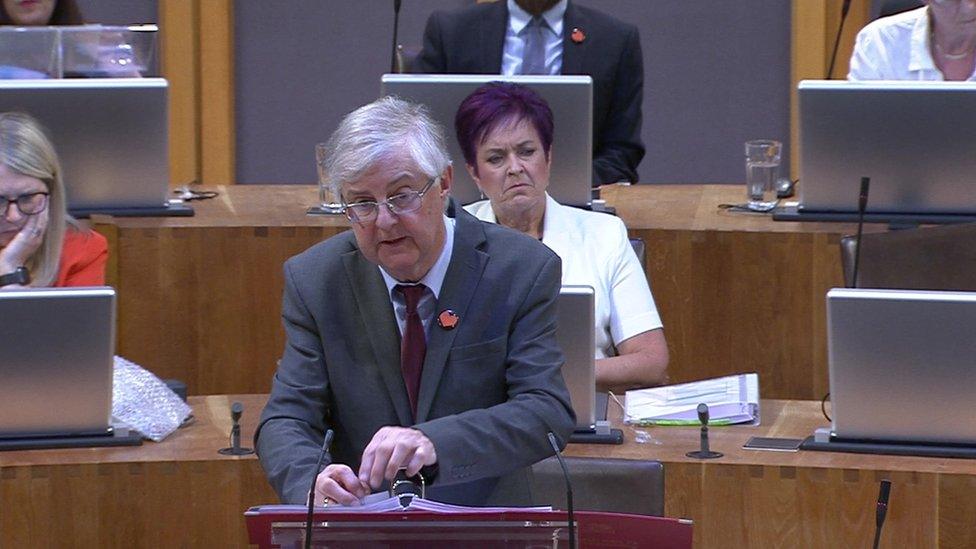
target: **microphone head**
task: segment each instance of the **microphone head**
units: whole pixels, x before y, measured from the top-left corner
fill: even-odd
[[[887,479],[882,479],[880,485],[880,489],[878,502],[887,505],[889,498],[891,486],[891,481]]]
[[[861,180],[859,196],[859,209],[862,213],[866,208],[868,197],[869,191],[870,177],[862,177]]]
[[[239,421],[242,415],[243,411],[243,407],[242,403],[238,402],[234,402],[231,407],[231,412],[232,420],[235,422]]]
[[[707,425],[709,418],[709,412],[707,404],[701,402],[697,407],[697,412],[699,420],[702,425]]]
[[[560,452],[557,441],[553,432],[549,431],[551,432],[547,432],[547,437],[553,450],[554,450],[554,454],[558,455]]]

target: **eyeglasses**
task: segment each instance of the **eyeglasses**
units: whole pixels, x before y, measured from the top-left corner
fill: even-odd
[[[350,221],[361,223],[367,223],[374,222],[378,216],[380,206],[385,205],[393,215],[398,215],[416,211],[421,207],[423,198],[435,183],[440,181],[441,177],[437,176],[428,180],[421,191],[412,190],[406,191],[389,197],[382,201],[363,201],[343,205],[344,212]]]
[[[22,215],[34,215],[43,211],[47,205],[48,192],[36,192],[24,194],[13,198],[0,196],[0,214],[6,215],[10,204],[14,203]]]

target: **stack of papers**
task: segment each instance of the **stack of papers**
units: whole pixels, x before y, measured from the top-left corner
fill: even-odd
[[[389,496],[386,492],[378,492],[366,497],[360,506],[347,506],[339,504],[333,504],[323,507],[316,507],[316,512],[327,511],[346,513],[367,513],[408,511],[421,511],[437,513],[495,513],[513,511],[538,511],[545,512],[552,511],[552,506],[536,507],[472,507],[443,503],[418,497],[405,498],[409,503],[405,506],[401,506],[401,498]],[[284,505],[273,505],[271,506],[262,506],[262,510],[275,510],[288,511],[296,509],[304,510],[306,506]]]
[[[696,408],[700,402],[707,404],[709,409],[709,425],[751,424],[758,425],[760,420],[758,376],[755,372],[669,386],[627,391],[625,406],[625,421],[630,424],[643,425],[700,425]]]

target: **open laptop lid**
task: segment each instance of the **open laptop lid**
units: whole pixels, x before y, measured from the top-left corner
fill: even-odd
[[[532,88],[544,98],[553,112],[554,128],[549,194],[560,203],[573,206],[588,206],[592,201],[592,78],[588,76],[418,75],[399,74],[385,74],[381,79],[381,95],[394,95],[406,100],[426,105],[431,115],[444,129],[449,153],[454,164],[454,182],[451,194],[464,205],[483,199],[475,183],[465,168],[465,160],[456,139],[454,121],[458,106],[471,93],[483,84],[494,81],[508,81],[526,85]]]
[[[976,82],[890,82],[802,81],[799,85],[799,208],[801,212],[857,212],[861,176],[871,177],[868,213],[963,214],[976,212],[976,155],[974,149],[973,129],[976,125]]]
[[[907,290],[832,289],[827,293],[828,355],[834,436],[841,438],[861,440],[976,444],[976,407],[971,405],[976,384],[976,293]]]
[[[0,292],[0,347],[3,351],[0,369],[0,438],[17,437],[104,434],[110,429],[115,331],[115,291],[108,287],[88,288],[12,290]]]
[[[69,210],[98,210],[114,208],[160,208],[166,204],[169,182],[167,81],[160,78],[0,80],[0,112],[17,111],[30,114],[42,124],[57,150],[61,163]]]
[[[577,421],[576,430],[594,430],[596,422],[595,381],[594,289],[589,286],[568,286],[562,286],[558,302],[557,339],[565,357],[565,361],[562,371],[570,396]]]

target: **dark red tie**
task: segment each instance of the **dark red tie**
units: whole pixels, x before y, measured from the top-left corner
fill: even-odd
[[[421,377],[426,350],[426,339],[422,321],[417,309],[419,303],[427,288],[421,284],[416,285],[397,285],[395,289],[403,295],[406,305],[406,319],[403,336],[401,342],[401,369],[414,418],[416,418],[418,397]]]

